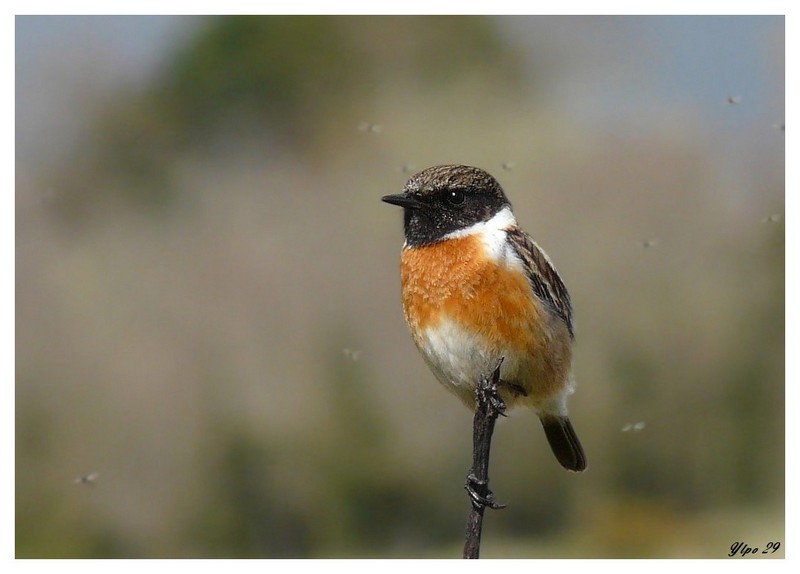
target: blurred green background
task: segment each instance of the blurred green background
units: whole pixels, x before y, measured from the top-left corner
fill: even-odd
[[[520,221],[553,258],[572,293],[577,320],[576,391],[569,407],[590,462],[586,474],[565,473],[551,456],[536,416],[517,410],[497,426],[490,474],[494,492],[510,508],[486,515],[482,551],[484,557],[725,557],[736,540],[761,548],[784,537],[784,18],[778,17],[16,17],[16,556],[30,557],[460,557],[468,503],[462,486],[471,461],[471,414],[436,383],[409,340],[399,303],[400,212],[379,202],[380,195],[398,192],[412,172],[439,163],[480,165],[501,180]]]

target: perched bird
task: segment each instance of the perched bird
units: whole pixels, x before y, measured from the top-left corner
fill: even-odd
[[[547,255],[517,223],[506,195],[497,181],[480,168],[458,165],[433,166],[411,177],[400,194],[383,196],[382,201],[404,208],[405,241],[400,259],[403,311],[414,342],[437,379],[474,411],[476,382],[490,374],[503,357],[498,392],[509,409],[521,404],[532,408],[539,417],[552,450],[563,468],[582,472],[587,466],[583,449],[567,414],[567,398],[575,389],[572,372],[573,314],[568,291]]]

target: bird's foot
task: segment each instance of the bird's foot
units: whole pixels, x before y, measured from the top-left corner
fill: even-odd
[[[488,488],[488,481],[480,480],[471,472],[467,478],[465,488],[470,498],[474,508],[479,509],[482,507],[487,507],[493,509],[501,509],[506,507],[506,505],[495,502],[494,495]]]

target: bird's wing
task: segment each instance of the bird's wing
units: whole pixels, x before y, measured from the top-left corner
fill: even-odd
[[[507,237],[515,252],[522,262],[529,282],[536,296],[553,312],[565,322],[570,334],[574,339],[572,308],[569,294],[557,271],[546,254],[533,240],[528,234],[518,228],[507,229]]]

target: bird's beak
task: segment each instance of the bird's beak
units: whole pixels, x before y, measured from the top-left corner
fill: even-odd
[[[424,207],[425,204],[414,197],[406,194],[395,194],[391,195],[382,196],[381,200],[387,203],[403,207],[409,209],[418,209]]]

